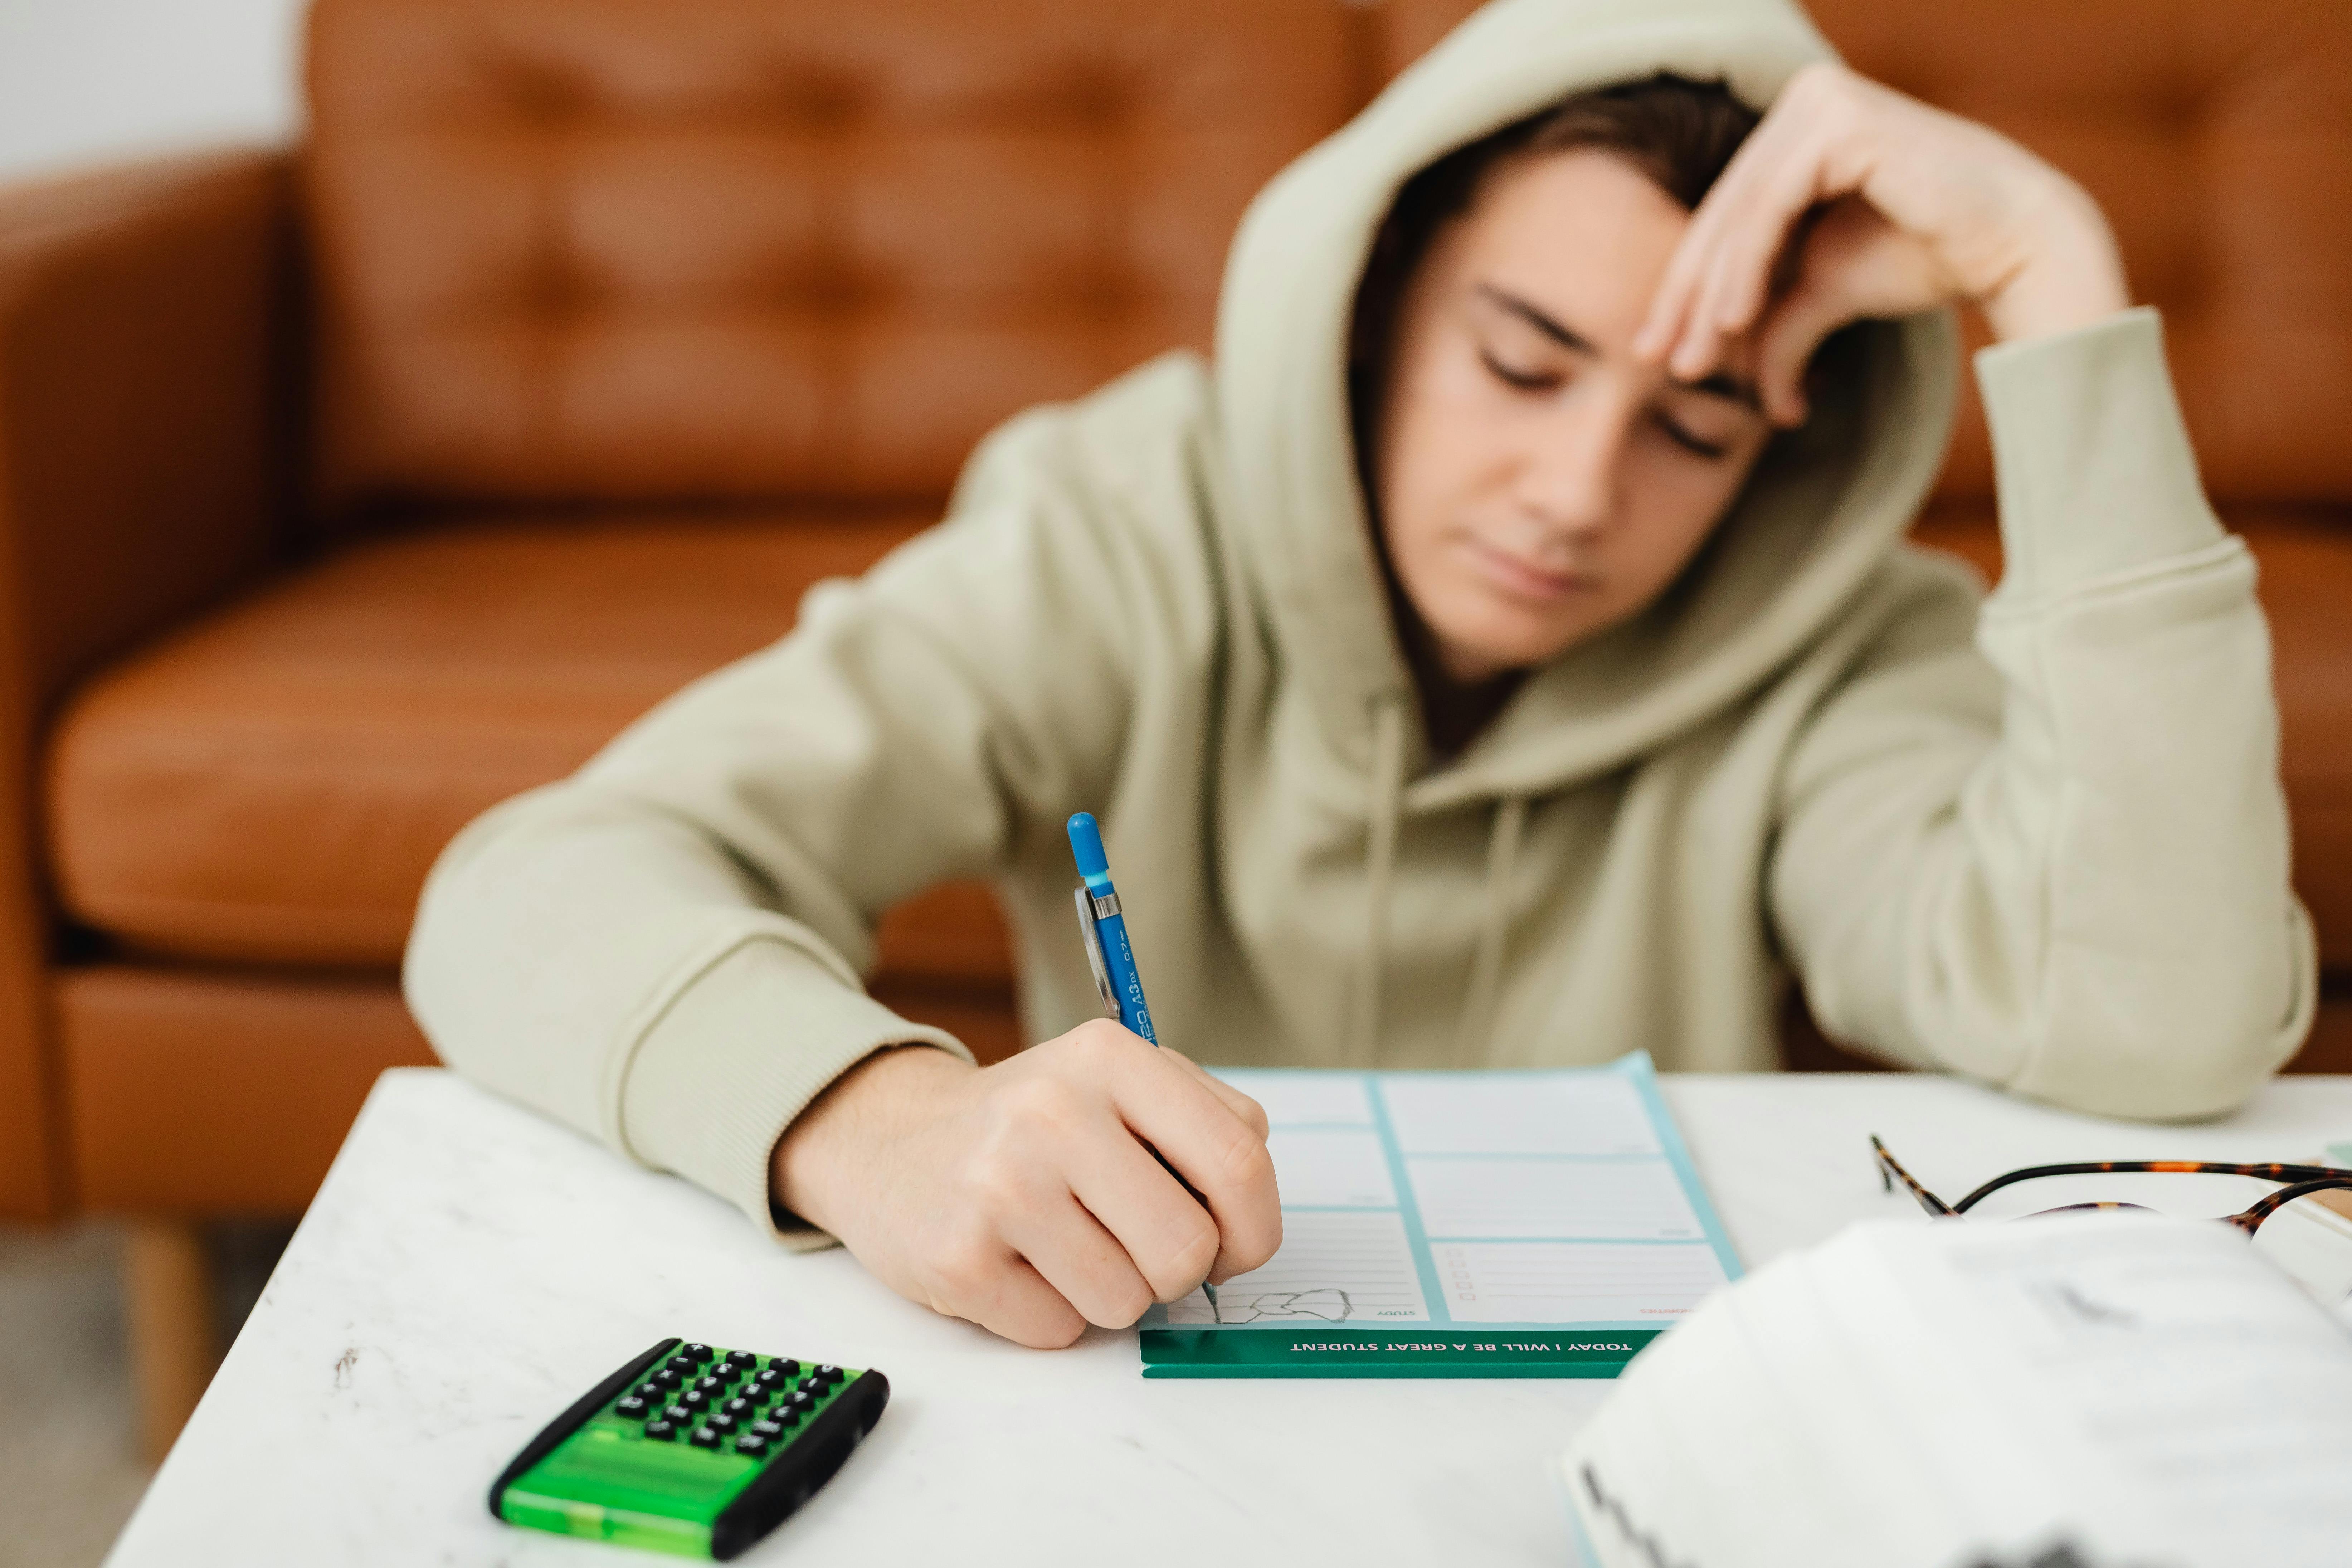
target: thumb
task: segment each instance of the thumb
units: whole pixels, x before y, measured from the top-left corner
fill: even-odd
[[[1802,425],[1809,416],[1809,404],[1803,383],[1813,354],[1829,334],[1859,315],[1843,290],[1821,278],[1806,276],[1777,303],[1762,330],[1758,349],[1757,385],[1766,416],[1776,426],[1791,427]]]

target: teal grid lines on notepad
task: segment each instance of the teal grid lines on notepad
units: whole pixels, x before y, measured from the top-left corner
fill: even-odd
[[[1366,1077],[1365,1094],[1383,1151],[1406,1239],[1430,1315],[1439,1322],[1451,1321],[1406,1162],[1398,1143],[1386,1097],[1377,1078]],[[1280,1163],[1276,1163],[1276,1175],[1279,1182]]]
[[[1353,1331],[1474,1325],[1477,1331],[1654,1331],[1671,1322],[1709,1289],[1739,1274],[1739,1264],[1663,1100],[1646,1054],[1591,1068],[1464,1073],[1371,1073],[1234,1070],[1223,1075],[1265,1103],[1284,1201],[1286,1246],[1267,1266],[1226,1282],[1214,1307],[1197,1293],[1148,1316],[1146,1329],[1297,1329],[1321,1323]]]

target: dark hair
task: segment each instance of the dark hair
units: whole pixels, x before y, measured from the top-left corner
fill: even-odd
[[[1356,294],[1349,342],[1349,384],[1359,470],[1371,505],[1370,449],[1397,310],[1411,280],[1440,231],[1472,206],[1485,180],[1498,165],[1515,157],[1588,148],[1614,152],[1654,180],[1685,208],[1695,208],[1761,117],[1739,101],[1720,80],[1705,83],[1662,72],[1645,79],[1580,92],[1449,153],[1412,175],[1400,190],[1372,244]]]

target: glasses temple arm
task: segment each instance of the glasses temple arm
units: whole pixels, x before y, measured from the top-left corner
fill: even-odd
[[[1895,1158],[1875,1134],[1872,1134],[1870,1140],[1882,1179],[1883,1189],[1892,1191],[1890,1177],[1898,1178],[1930,1216],[1941,1217],[1952,1215],[1957,1211],[1918,1184]]]

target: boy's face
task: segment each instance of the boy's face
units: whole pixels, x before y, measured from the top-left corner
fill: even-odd
[[[1488,173],[1471,208],[1440,231],[1399,301],[1374,467],[1384,539],[1392,567],[1449,678],[1468,684],[1542,663],[1639,612],[1673,581],[1732,501],[1770,433],[1748,380],[1749,344],[1738,345],[1726,374],[1687,384],[1633,358],[1628,348],[1690,215],[1632,163],[1601,150],[1575,150],[1512,159]]]

